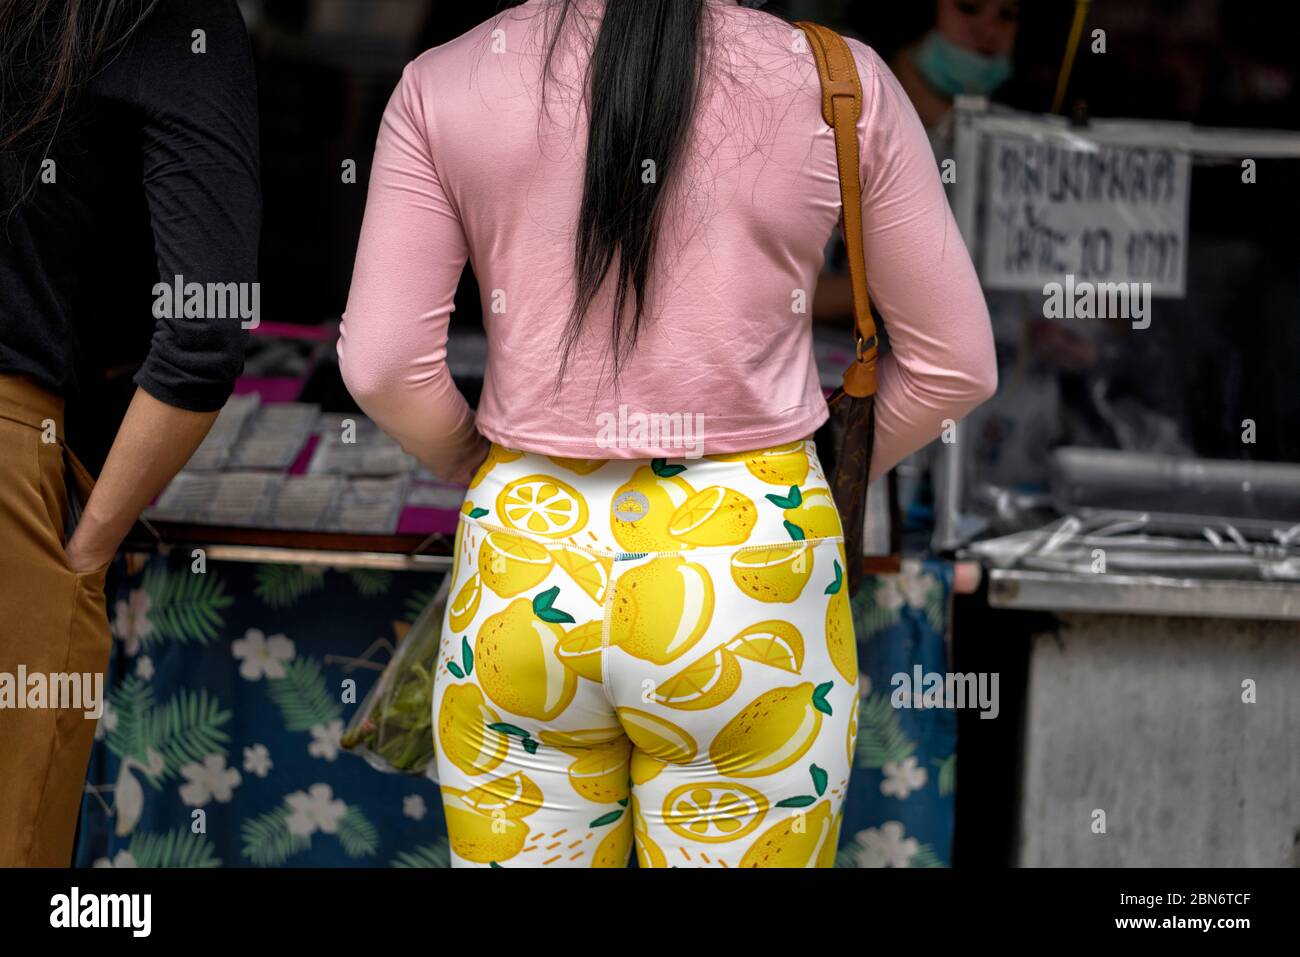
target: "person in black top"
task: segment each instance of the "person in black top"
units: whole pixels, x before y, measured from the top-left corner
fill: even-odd
[[[260,216],[256,92],[249,42],[236,0],[0,0],[0,542],[0,675],[56,675],[104,672],[110,643],[103,588],[106,570],[131,525],[200,444],[241,373],[246,332],[259,321],[256,266]],[[0,707],[0,866],[68,864],[94,723],[77,708],[53,700],[39,708]],[[95,483],[68,448],[64,431],[64,402],[76,398],[87,358],[138,338],[145,357],[134,377],[137,388]]]

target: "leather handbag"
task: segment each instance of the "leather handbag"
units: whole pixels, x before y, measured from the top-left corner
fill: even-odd
[[[815,435],[817,450],[842,522],[847,563],[846,576],[850,596],[858,589],[864,575],[863,549],[869,472],[873,448],[875,420],[874,413],[878,340],[868,293],[862,235],[861,191],[857,123],[862,107],[862,87],[854,59],[844,39],[837,32],[818,24],[802,21],[796,23],[806,36],[816,62],[822,93],[821,104],[823,117],[834,133],[842,210],[841,227],[847,253],[855,318],[854,335],[855,359],[844,373],[843,382],[827,401],[831,416]]]

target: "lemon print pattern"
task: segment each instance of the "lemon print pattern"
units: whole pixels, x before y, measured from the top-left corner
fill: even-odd
[[[681,459],[593,460],[552,457],[494,445],[471,485],[458,522],[433,699],[433,735],[453,867],[795,867],[832,867],[857,735],[857,648],[838,515],[811,440],[757,450]]]

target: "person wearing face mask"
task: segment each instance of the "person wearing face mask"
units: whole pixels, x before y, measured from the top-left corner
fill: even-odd
[[[955,97],[960,94],[992,95],[1012,74],[1011,53],[1015,43],[1019,16],[1019,0],[936,0],[936,15],[934,27],[917,42],[903,48],[893,59],[891,66],[927,129],[933,131],[949,113]]]
[[[990,95],[1012,76],[1011,55],[1018,31],[1019,0],[936,0],[934,26],[918,40],[900,48],[888,64],[921,120],[936,158],[951,155],[953,130],[950,120],[954,98],[959,94]],[[852,321],[851,286],[846,272],[829,269],[820,277],[813,315],[818,322],[842,326]],[[837,235],[828,247],[826,259],[829,264],[843,259],[843,240]]]

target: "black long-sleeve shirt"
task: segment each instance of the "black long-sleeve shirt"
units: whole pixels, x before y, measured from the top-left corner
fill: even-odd
[[[101,348],[153,327],[147,355],[134,378],[138,385],[163,403],[195,411],[215,411],[226,401],[242,368],[246,332],[239,314],[191,316],[159,306],[154,290],[157,283],[241,284],[247,303],[255,280],[261,208],[258,167],[256,86],[248,37],[235,0],[162,0],[121,50],[88,84],[51,149],[54,182],[37,181],[28,199],[4,217],[14,194],[39,168],[41,156],[0,158],[0,373],[26,375],[63,396],[75,393],[79,352]]]

